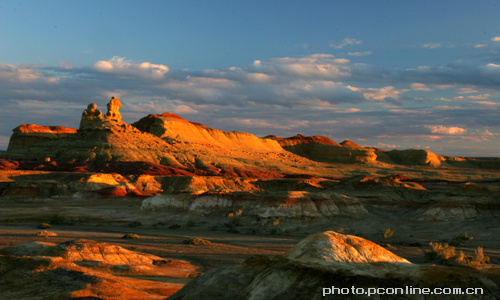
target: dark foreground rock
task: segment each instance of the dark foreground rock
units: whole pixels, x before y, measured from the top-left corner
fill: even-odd
[[[498,269],[475,270],[466,268],[423,265],[415,265],[375,244],[359,237],[343,235],[330,231],[310,236],[288,251],[285,255],[273,258],[261,257],[253,257],[238,265],[220,268],[207,273],[190,282],[170,299],[340,299],[497,299],[500,294],[500,273]],[[483,294],[465,295],[438,295],[434,294],[422,295],[421,291],[425,288],[432,292],[445,292],[454,291],[447,289],[460,288],[465,294],[467,288],[474,288]],[[368,296],[368,290],[373,294],[377,291],[388,293]]]

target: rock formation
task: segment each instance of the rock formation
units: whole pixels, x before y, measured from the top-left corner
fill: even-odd
[[[153,255],[131,251],[119,246],[82,239],[65,242],[57,245],[52,243],[42,242],[32,242],[24,243],[0,249],[0,254],[6,255],[23,256],[31,256],[60,257],[66,260],[82,266],[90,266],[103,269],[110,268],[113,273],[135,275],[186,277],[195,272],[197,268],[189,263],[182,261],[177,261],[165,260],[159,257]]]
[[[58,244],[43,242],[28,242],[1,249],[0,254],[0,282],[1,298],[8,299],[111,299],[115,300],[124,299],[161,299],[172,294],[181,288],[182,284],[166,282],[157,282],[141,279],[140,276],[155,276],[184,278],[196,271],[196,267],[184,261],[167,260],[151,255],[128,250],[118,246],[87,240],[77,240]],[[110,275],[133,275],[134,278]]]
[[[77,129],[70,128],[59,126],[41,126],[33,124],[24,124],[13,129],[13,135],[11,136],[7,151],[13,152],[22,149],[24,149],[36,144],[55,141],[73,134],[77,132]]]
[[[322,144],[340,146],[340,145],[329,138],[328,137],[318,136],[306,136],[299,134],[296,135],[291,137],[286,138],[282,138],[275,136],[268,136],[267,138],[275,139],[279,142],[281,146],[294,146],[300,144],[307,144],[318,143]]]
[[[108,110],[105,116],[107,119],[118,121],[118,122],[121,121],[121,115],[119,111],[119,109],[122,105],[122,104],[118,98],[114,97],[112,97],[112,98],[108,104],[107,103],[107,108]]]
[[[127,125],[121,120],[122,118],[119,109],[122,105],[119,99],[112,97],[110,101],[107,105],[108,112],[103,116],[101,111],[97,109],[97,105],[94,103],[89,104],[87,109],[84,110],[80,124],[80,130],[110,129],[114,127],[120,127],[124,128]]]
[[[442,161],[446,161],[443,157],[435,154],[427,150],[406,149],[408,150],[393,150],[383,153],[388,156],[393,162],[397,164],[420,165],[426,166],[439,167]]]
[[[190,144],[194,146],[201,146],[211,148],[220,148],[224,150],[242,150],[256,152],[284,152],[278,143],[272,140],[259,138],[252,134],[241,132],[228,132],[211,128],[199,123],[189,122],[174,114],[169,113],[165,113],[160,115],[150,115],[132,124],[141,131],[153,134],[171,143],[177,143]]]
[[[83,129],[89,127],[93,124],[97,122],[101,122],[103,119],[102,113],[101,111],[97,109],[97,104],[91,102],[82,114],[82,117],[80,123],[80,129]]]
[[[139,162],[167,166],[198,175],[216,175],[230,177],[279,177],[289,174],[306,173],[301,170],[318,162],[323,163],[363,164],[376,166],[393,165],[409,165],[439,167],[457,167],[499,169],[500,160],[480,160],[443,157],[425,150],[405,150],[381,151],[369,148],[365,148],[348,141],[338,144],[327,137],[298,135],[288,138],[273,136],[259,138],[252,134],[241,132],[231,132],[214,129],[198,123],[189,122],[178,116],[170,113],[148,116],[130,125],[122,121],[119,109],[122,105],[119,99],[113,97],[107,105],[108,110],[104,117],[93,102],[82,113],[79,130],[54,126],[22,125],[15,129],[10,141],[7,153],[1,155],[9,158],[39,160],[50,159],[51,162]],[[310,175],[317,175],[317,170],[305,172]]]
[[[339,144],[345,147],[348,147],[353,148],[362,149],[363,147],[353,142],[348,140],[345,140]]]
[[[415,265],[375,244],[360,237],[339,234],[331,231],[311,235],[292,248],[283,256],[274,258],[258,257],[251,258],[238,265],[215,269],[193,280],[169,299],[199,299],[203,298],[224,299],[336,299],[358,299],[365,296],[369,288],[373,292],[380,288],[391,288],[391,292],[398,289],[398,293],[389,293],[382,295],[371,295],[385,299],[424,299],[423,295],[410,295],[405,292],[406,287],[421,288],[483,288],[483,295],[458,295],[456,299],[495,299],[499,289],[500,281],[496,274],[468,269],[436,266]],[[427,295],[425,299],[442,299],[442,295]],[[363,296],[355,294],[351,288],[366,292]]]
[[[319,136],[308,137],[301,135],[297,135],[289,138],[276,139],[284,149],[293,153],[310,159],[315,161],[326,162],[353,163],[372,163],[376,161],[377,156],[372,149],[368,149],[353,147],[345,147],[335,142],[328,138]]]
[[[291,191],[287,192],[243,194],[239,193],[227,193],[215,195],[203,194],[203,190],[195,192],[201,195],[188,194],[166,195],[160,195],[148,198],[143,201],[141,208],[143,212],[166,211],[176,211],[189,214],[206,216],[211,215],[223,216],[237,210],[243,211],[243,216],[260,219],[268,219],[277,218],[301,220],[307,218],[322,218],[336,216],[360,217],[368,215],[368,212],[357,199],[344,196],[332,192],[326,193],[318,193],[299,191]]]
[[[367,263],[380,262],[403,263],[410,263],[409,261],[396,255],[372,242],[356,236],[340,234],[333,231],[326,231],[309,236],[300,242],[287,252],[284,257],[293,261],[306,264],[316,264],[328,266],[333,263]],[[359,265],[354,264],[354,267]]]

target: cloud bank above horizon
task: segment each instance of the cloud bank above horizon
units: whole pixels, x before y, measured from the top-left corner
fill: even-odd
[[[328,1],[309,2],[303,1],[160,1],[69,1],[53,0],[50,6],[43,1],[5,1],[0,8],[0,149],[6,149],[12,129],[24,123],[78,127],[81,114],[89,103],[96,103],[102,111],[112,96],[118,97],[124,104],[121,110],[125,122],[132,123],[149,114],[172,112],[190,121],[198,122],[217,129],[249,132],[259,136],[272,134],[286,137],[298,134],[327,136],[338,142],[348,139],[361,145],[389,149],[424,148],[439,154],[461,156],[500,156],[500,30],[497,25],[500,6],[496,1],[485,0],[479,4],[471,1],[449,0],[427,2],[359,0],[355,3]]]
[[[172,112],[192,121],[200,122],[215,128],[250,132],[262,136],[270,134],[288,136],[300,133],[310,135],[324,135],[336,140],[350,139],[363,145],[387,148],[424,148],[443,154],[477,156],[498,154],[497,144],[500,133],[498,110],[500,106],[500,66],[493,63],[476,65],[462,61],[440,66],[424,66],[408,69],[388,69],[329,54],[313,54],[300,57],[286,57],[258,60],[247,66],[197,71],[171,70],[168,66],[151,62],[134,62],[123,57],[115,56],[107,60],[99,60],[89,67],[74,67],[65,62],[58,67],[47,67],[37,64],[0,64],[1,130],[4,148],[11,129],[23,123],[77,127],[81,111],[90,103],[96,102],[102,110],[111,96],[119,97],[124,104],[122,111],[126,121],[131,123],[148,114]]]

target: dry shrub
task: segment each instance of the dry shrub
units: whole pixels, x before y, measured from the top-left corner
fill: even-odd
[[[455,247],[449,245],[449,244],[445,243],[443,244],[435,242],[431,242],[430,245],[432,248],[432,252],[428,252],[430,257],[434,259],[448,260],[454,258],[456,255]]]
[[[133,234],[129,233],[130,234],[126,234],[121,238],[126,239],[139,239],[139,236],[137,234]]]
[[[42,223],[38,225],[37,228],[40,229],[50,229],[51,227],[51,225],[47,223]]]
[[[207,244],[211,244],[211,242],[210,241],[198,238],[191,238],[187,240],[184,240],[183,243],[185,244],[194,245]]]
[[[389,229],[391,228],[388,228],[383,231],[383,236],[386,240],[387,239],[393,236],[395,232],[396,231]]]
[[[477,249],[474,256],[467,256],[461,250],[458,255],[456,254],[455,247],[449,245],[445,243],[443,244],[435,242],[431,242],[430,245],[432,247],[432,251],[425,252],[429,258],[442,260],[444,263],[452,265],[457,265],[469,267],[479,269],[486,267],[490,263],[490,258],[484,255],[483,247],[478,247],[478,251]]]

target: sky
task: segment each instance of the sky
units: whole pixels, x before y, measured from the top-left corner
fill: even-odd
[[[0,0],[0,150],[7,148],[12,129],[25,123],[49,126],[55,125],[78,128],[81,114],[88,104],[95,103],[102,112],[113,95],[124,103],[120,110],[124,121],[130,124],[149,114],[174,113],[188,120],[221,130],[249,132],[261,137],[271,134],[286,137],[298,134],[327,136],[337,142],[347,139],[361,145],[388,149],[425,149],[441,155],[480,157],[500,157],[500,1],[424,1],[325,1],[319,0],[185,1],[112,1],[108,0],[36,1]]]

